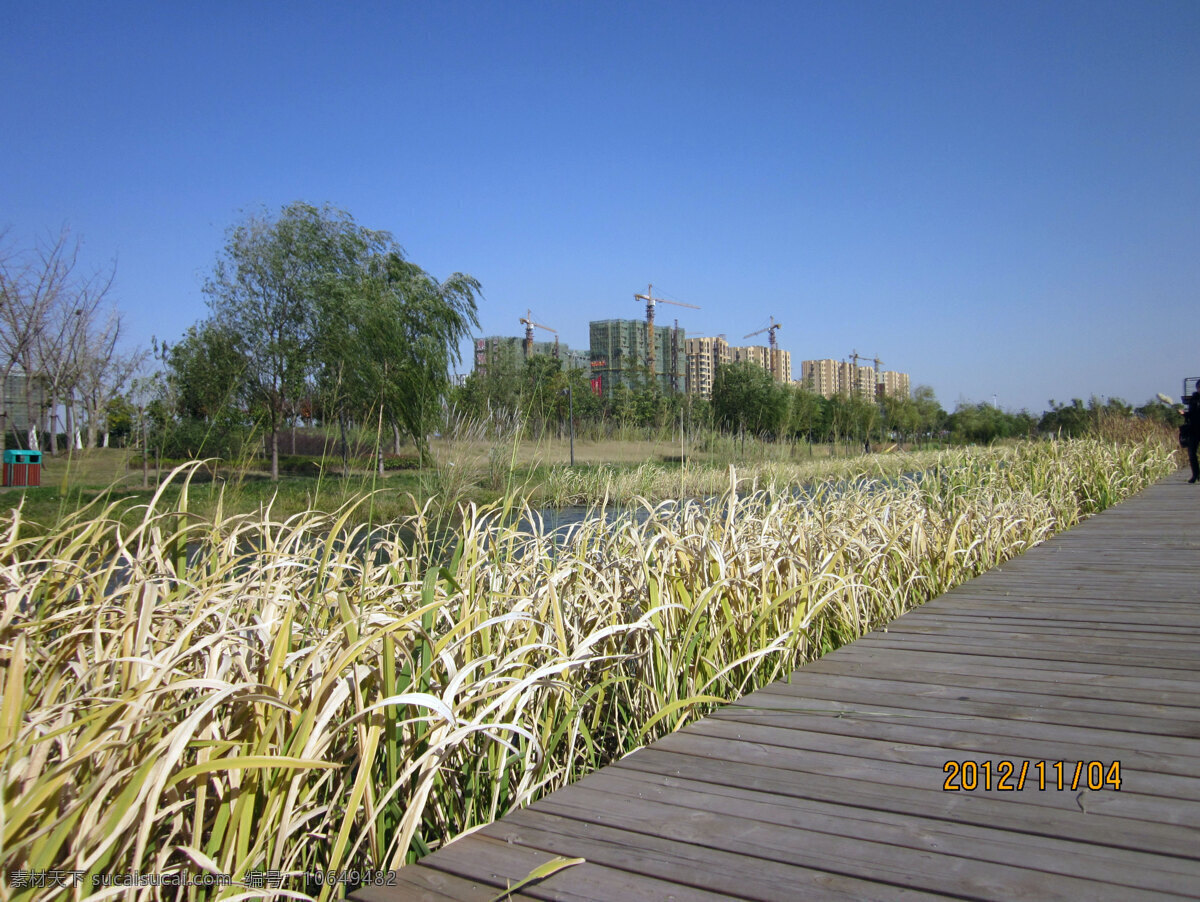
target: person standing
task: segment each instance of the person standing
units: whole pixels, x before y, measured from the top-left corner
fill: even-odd
[[[1187,450],[1189,463],[1191,468],[1191,476],[1189,483],[1196,483],[1200,478],[1200,461],[1198,461],[1197,453],[1200,446],[1200,386],[1198,386],[1191,396],[1187,400],[1187,409],[1183,411],[1184,419],[1183,435],[1185,439],[1184,443]]]

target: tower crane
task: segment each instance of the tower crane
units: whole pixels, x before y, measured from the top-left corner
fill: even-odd
[[[770,362],[772,378],[777,381],[781,381],[778,374],[778,367],[777,362],[778,354],[776,344],[776,331],[781,327],[781,323],[774,322],[773,316],[769,318],[770,325],[754,332],[745,335],[744,338],[752,338],[765,332],[769,333]]]
[[[526,317],[520,318],[519,322],[525,325],[525,358],[527,359],[532,356],[532,349],[534,337],[534,327],[540,328],[555,334],[555,349],[554,356],[558,358],[558,335],[557,330],[536,322],[531,319],[532,311],[527,309]]]
[[[876,396],[878,389],[880,370],[883,361],[877,357],[869,358],[864,355],[859,355],[856,349],[850,355],[854,365],[854,371],[855,392],[861,396],[866,396],[862,389],[858,363],[859,359],[865,359],[873,361],[874,365],[875,390],[870,394],[872,399]]]
[[[853,373],[853,391],[856,396],[861,397],[862,393],[861,380],[858,361],[862,355],[859,355],[856,349],[851,352],[851,358],[853,366],[852,375]]]
[[[646,305],[647,339],[647,362],[652,383],[655,375],[654,319],[655,304],[659,302],[668,303],[693,309],[702,309],[695,305],[663,298],[654,298],[652,291],[652,285],[648,285],[648,292],[644,295],[635,293],[635,299],[645,301]]]

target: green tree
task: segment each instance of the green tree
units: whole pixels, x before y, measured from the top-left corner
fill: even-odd
[[[973,405],[963,401],[947,419],[946,424],[952,435],[957,441],[986,444],[1001,439],[1033,434],[1036,424],[1033,417],[1025,411],[1017,413],[1003,411],[992,405],[983,402]]]
[[[272,479],[278,480],[278,440],[281,427],[306,392],[313,370],[322,301],[342,285],[358,282],[367,254],[386,241],[388,235],[359,228],[345,211],[296,202],[284,208],[276,219],[257,213],[231,229],[224,250],[205,285],[215,325],[234,340],[237,351],[245,361],[242,380],[245,398],[261,417],[269,435]]]
[[[460,385],[451,390],[451,403],[458,410],[478,419],[485,419],[494,413],[507,414],[523,413],[521,393],[524,383],[522,373],[516,366],[502,361],[495,361],[482,370],[473,370]]]
[[[241,406],[242,374],[247,364],[238,350],[235,337],[220,329],[211,320],[190,327],[181,340],[172,347],[164,346],[162,355],[168,369],[168,379],[174,391],[177,411],[183,417],[212,422],[224,411],[235,410]]]
[[[820,425],[822,417],[822,397],[803,385],[794,385],[789,389],[790,397],[789,425],[788,430],[793,436],[802,437],[811,442]]]
[[[534,355],[525,360],[522,382],[521,407],[524,419],[541,434],[565,421],[567,413],[567,399],[564,393],[567,385],[567,378],[560,359],[544,355]]]
[[[367,254],[357,271],[345,278],[335,277],[326,283],[319,312],[321,337],[316,347],[323,374],[321,381],[343,426],[348,418],[364,424],[380,423],[406,435],[414,442],[423,463],[429,462],[428,435],[441,421],[450,386],[450,363],[458,361],[458,344],[478,325],[476,299],[480,286],[474,278],[459,272],[440,282],[403,256],[386,233],[369,233],[363,247]]]
[[[578,423],[590,422],[595,423],[600,421],[603,415],[603,403],[600,397],[595,394],[590,383],[590,372],[583,369],[572,369],[567,371],[567,379],[573,394],[572,404],[576,421]]]
[[[136,407],[131,403],[126,395],[119,395],[108,402],[105,413],[105,434],[104,447],[108,446],[110,442],[116,447],[125,447],[132,433],[137,414]]]
[[[858,443],[865,443],[873,433],[879,419],[879,410],[877,405],[859,397],[842,394],[828,399],[828,418],[826,422],[827,436],[830,441],[842,441]]]
[[[947,415],[935,396],[933,388],[927,385],[918,385],[912,393],[918,416],[918,434],[931,438],[940,434],[944,427]]]
[[[714,415],[718,423],[730,431],[741,431],[764,436],[779,436],[787,423],[790,400],[787,389],[773,380],[769,371],[748,362],[724,364],[717,367],[713,385],[712,404]]]
[[[1091,428],[1093,420],[1081,399],[1075,398],[1068,404],[1063,404],[1051,399],[1049,411],[1044,412],[1038,424],[1038,428],[1041,432],[1069,437],[1075,437],[1087,434]]]
[[[896,439],[902,441],[912,441],[919,431],[921,419],[919,410],[916,403],[911,397],[888,395],[883,400],[884,419],[888,429],[892,431]]]
[[[160,355],[166,369],[157,428],[164,431],[159,437],[165,454],[174,457],[230,456],[239,452],[249,424],[244,397],[243,378],[247,363],[234,336],[210,320],[190,327],[181,340],[171,348],[163,345]]]
[[[1182,424],[1183,418],[1174,404],[1165,404],[1160,399],[1154,398],[1137,408],[1134,412],[1137,416],[1169,427],[1176,428]]]
[[[441,283],[406,258],[389,233],[362,228],[344,211],[297,202],[285,207],[276,219],[257,214],[230,230],[227,244],[205,286],[217,330],[232,339],[235,351],[244,361],[240,390],[244,402],[261,420],[269,436],[272,479],[278,479],[278,435],[287,420],[294,422],[305,406],[337,420],[344,433],[348,424],[388,426],[413,438],[424,461],[428,459],[427,435],[441,418],[449,385],[449,366],[457,357],[457,345],[477,323],[475,299],[480,286],[472,277],[457,273]]]

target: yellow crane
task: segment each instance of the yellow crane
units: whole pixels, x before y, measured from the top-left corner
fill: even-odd
[[[557,330],[539,323],[532,320],[532,315],[531,310],[527,309],[526,317],[520,318],[519,322],[525,325],[525,342],[524,347],[526,360],[532,356],[532,349],[534,337],[534,326],[555,334],[555,346],[554,357],[558,358],[558,335]]]
[[[648,285],[648,289],[645,295],[635,293],[635,299],[645,301],[646,305],[647,339],[647,362],[652,384],[655,376],[654,316],[655,303],[662,302],[693,309],[702,309],[695,305],[663,298],[654,298],[652,291],[652,285]]]

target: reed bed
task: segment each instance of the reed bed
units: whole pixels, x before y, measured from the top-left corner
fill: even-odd
[[[729,489],[728,469],[701,461],[671,466],[649,461],[631,469],[606,465],[589,468],[556,467],[550,471],[539,495],[547,504],[558,507],[593,503],[598,499],[661,499],[706,498],[722,494]],[[915,451],[866,456],[801,458],[794,460],[763,460],[735,464],[742,491],[753,491],[759,487],[797,485],[832,480],[855,480],[895,477],[920,471],[937,464],[941,452]]]
[[[943,454],[919,476],[819,486],[801,499],[778,482],[747,491],[733,471],[719,501],[649,505],[646,517],[590,518],[566,536],[547,533],[532,510],[467,509],[457,532],[439,535],[423,512],[374,534],[351,524],[353,510],[276,519],[268,506],[254,515],[198,517],[187,512],[187,469],[174,474],[184,487],[170,510],[155,496],[131,530],[114,509],[83,511],[49,536],[23,537],[18,514],[0,537],[2,692],[0,696],[0,835],[4,898],[331,898],[348,889],[305,878],[320,871],[394,868],[685,723],[715,704],[754,689],[1092,514],[1176,468],[1174,454],[1162,446],[1075,441]],[[96,887],[105,875],[129,873],[232,875],[232,887]],[[58,889],[14,885],[15,870],[78,871],[81,885]],[[267,872],[280,872],[281,886],[255,886]]]

